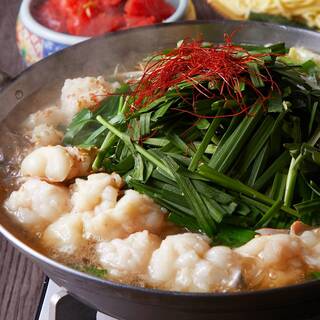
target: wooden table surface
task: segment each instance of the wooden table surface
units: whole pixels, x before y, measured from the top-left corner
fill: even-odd
[[[31,320],[35,319],[37,309],[40,299],[45,276],[37,266],[22,255],[15,249],[0,235],[0,320]],[[11,75],[15,75],[23,70],[23,65],[16,47],[15,40],[15,23],[17,14],[21,0],[0,0],[0,70],[7,72]],[[207,4],[205,0],[194,0],[197,11],[197,15],[199,19],[208,19],[217,17]]]

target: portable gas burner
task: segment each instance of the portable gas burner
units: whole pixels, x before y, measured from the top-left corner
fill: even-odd
[[[47,279],[44,288],[43,297],[39,307],[38,313],[35,320],[117,320],[109,316],[101,313],[87,306],[81,302],[72,297],[68,293],[65,289],[60,287],[51,280]]]

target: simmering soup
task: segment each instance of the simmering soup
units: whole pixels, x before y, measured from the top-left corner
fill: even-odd
[[[90,76],[66,80],[61,91],[61,98],[55,104],[30,114],[15,133],[5,129],[2,138],[2,185],[6,192],[3,204],[12,222],[48,256],[76,269],[115,281],[161,289],[189,292],[224,292],[279,287],[316,278],[320,275],[320,234],[318,213],[320,200],[320,150],[318,144],[320,133],[319,99],[320,57],[304,48],[286,48],[284,44],[260,46],[234,44],[227,36],[226,43],[217,45],[192,39],[180,41],[176,47],[156,54],[139,63],[139,69],[125,75],[107,78]],[[9,146],[4,143],[9,140],[14,142]]]

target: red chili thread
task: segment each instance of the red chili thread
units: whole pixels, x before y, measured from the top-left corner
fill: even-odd
[[[154,57],[149,60],[145,67],[144,72],[141,78],[137,83],[135,88],[131,94],[134,100],[129,111],[133,112],[151,103],[162,96],[170,89],[176,89],[179,94],[178,85],[182,82],[189,82],[198,94],[211,99],[215,95],[201,83],[204,81],[214,81],[221,82],[220,95],[224,97],[228,96],[235,100],[239,106],[239,110],[234,110],[232,114],[218,116],[225,117],[239,115],[248,112],[249,108],[245,105],[242,92],[235,89],[239,83],[239,78],[243,78],[243,74],[248,74],[249,70],[248,63],[253,62],[263,65],[266,71],[266,75],[261,75],[263,81],[270,84],[271,89],[279,89],[277,85],[273,80],[267,68],[263,63],[262,58],[270,55],[270,53],[255,54],[251,54],[243,48],[232,43],[232,36],[225,35],[225,43],[208,48],[202,47],[202,41],[185,39],[179,47],[164,55],[160,60],[154,61]],[[252,88],[257,95],[264,101],[270,97],[270,91],[267,97],[247,79],[245,84]],[[204,116],[185,110],[172,108],[172,110],[189,113],[199,118],[214,118],[217,116]],[[195,99],[190,103],[194,106]]]

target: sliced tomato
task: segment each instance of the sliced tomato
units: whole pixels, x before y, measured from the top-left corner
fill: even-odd
[[[61,32],[67,32],[74,35],[89,36],[93,36],[125,28],[148,25],[161,21],[171,15],[175,11],[173,7],[163,0],[45,0],[35,10],[35,16],[39,22],[53,30]]]
[[[73,35],[83,35],[82,33],[88,24],[88,19],[78,16],[74,15],[76,16],[68,16],[67,19],[67,27],[68,33],[72,34]]]
[[[57,9],[54,4],[49,1],[41,4],[39,7],[35,8],[34,12],[33,13],[37,21],[48,28],[58,32],[66,32],[67,30],[65,18],[61,16],[60,12]]]
[[[87,30],[91,24],[94,19],[104,12],[104,9],[100,6],[98,1],[78,0],[66,0],[66,9],[65,7],[66,12],[67,28],[69,33],[74,35],[78,35],[91,36],[91,32],[88,32]]]
[[[141,26],[154,24],[156,22],[156,18],[153,16],[146,17],[140,16],[133,16],[125,15],[126,27],[126,28],[135,27]]]
[[[160,22],[165,19],[172,15],[174,11],[174,7],[169,4],[163,0],[127,0],[125,7],[125,13],[130,16],[142,16],[146,17],[153,16],[155,17],[157,22]]]
[[[113,12],[108,11],[107,13],[103,13],[96,17],[97,18],[92,19],[88,27],[88,31],[89,35],[100,35],[109,32],[115,31],[124,27],[125,25],[125,20],[123,15],[121,14],[111,13]]]
[[[100,0],[101,5],[106,8],[107,8],[111,6],[118,6],[124,1],[122,0]]]
[[[125,25],[125,21],[124,17],[120,14],[116,15],[112,13],[102,13],[87,21],[81,21],[81,19],[74,17],[68,26],[69,32],[75,35],[92,36],[100,35],[108,32],[115,31],[124,27]]]
[[[66,15],[66,10],[69,4],[69,0],[48,0],[47,2],[51,3],[52,5],[55,9],[60,14],[65,17]]]

